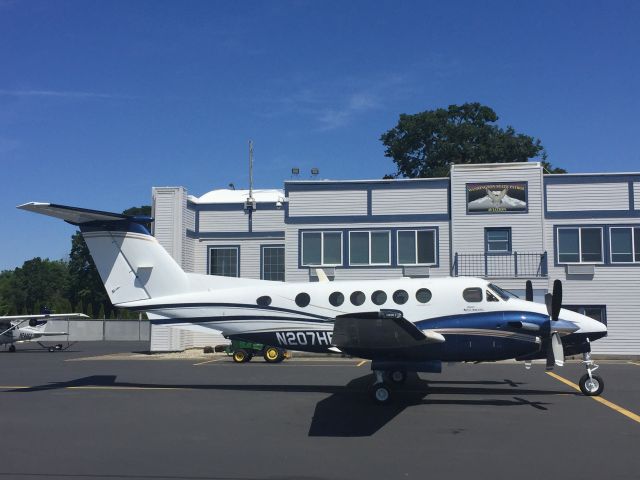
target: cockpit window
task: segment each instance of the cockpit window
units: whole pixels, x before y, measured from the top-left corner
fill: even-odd
[[[463,292],[463,297],[465,301],[470,302],[481,302],[483,299],[483,293],[481,288],[475,287],[465,288]]]
[[[486,298],[488,302],[497,302],[499,301],[497,297],[489,290],[486,290]]]
[[[494,284],[488,284],[489,288],[495,293],[503,300],[506,301],[510,299],[511,298],[519,298],[519,297],[511,292],[508,291],[501,288]]]

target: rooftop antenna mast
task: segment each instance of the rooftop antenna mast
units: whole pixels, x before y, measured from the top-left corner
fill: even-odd
[[[253,140],[248,140],[249,148],[249,196],[246,203],[246,208],[251,210],[255,210],[255,200],[253,196]]]

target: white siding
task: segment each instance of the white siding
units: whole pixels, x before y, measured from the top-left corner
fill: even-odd
[[[244,232],[248,231],[248,215],[239,206],[237,211],[199,211],[199,232]]]
[[[367,215],[367,190],[340,190],[338,191],[313,191],[289,192],[289,214],[292,217],[307,216],[329,216],[352,215]]]
[[[596,265],[593,278],[585,277],[567,278],[565,266],[554,266],[554,260],[556,253],[553,249],[553,236],[554,226],[597,224],[629,224],[628,219],[607,220],[548,220],[546,229],[547,243],[550,247],[549,252],[549,286],[557,277],[563,281],[563,303],[569,305],[606,305],[608,325],[608,336],[593,343],[592,348],[594,353],[604,354],[635,355],[640,354],[640,265],[626,266]]]
[[[478,166],[474,168],[454,169],[451,177],[452,253],[484,253],[485,247],[485,227],[511,227],[513,251],[524,253],[542,253],[545,249],[543,231],[542,174],[540,167],[534,163],[500,169]],[[528,213],[480,214],[474,214],[468,215],[466,209],[466,183],[499,182],[524,182],[528,182]]]
[[[183,240],[184,236],[183,215],[186,204],[186,191],[181,187],[154,187],[152,191],[152,216],[154,217],[153,232],[158,241],[176,261],[181,267],[183,260]]]
[[[439,244],[438,249],[439,267],[430,267],[430,277],[445,276],[450,275],[450,267],[449,232],[448,222],[400,222],[380,224],[381,223],[335,224],[287,225],[285,230],[286,246],[285,257],[286,281],[309,281],[309,267],[298,268],[299,244],[299,229],[325,230],[338,229],[364,229],[368,228],[377,229],[383,228],[426,227],[438,227],[439,233]],[[335,280],[398,278],[403,276],[403,267],[359,268],[355,267],[347,268],[335,267]],[[348,252],[343,252],[343,258],[346,265]]]
[[[222,336],[221,332],[211,329],[199,329],[194,331],[184,327],[161,325],[155,325],[151,324],[151,334],[150,351],[160,352],[167,351],[182,351],[186,349],[199,347],[223,345],[228,345],[230,342]]]
[[[640,182],[634,182],[633,186],[634,198],[634,209],[636,210],[640,210]]]
[[[211,246],[240,246],[240,277],[260,279],[260,250],[262,245],[280,245],[284,244],[284,239],[263,238],[239,239],[228,239],[204,240],[196,241],[195,245],[194,266],[194,273],[208,274],[208,267],[207,263],[208,255],[208,248]]]
[[[379,215],[414,214],[444,214],[448,213],[448,201],[446,188],[433,189],[425,188],[419,189],[415,188],[409,189],[382,189],[376,190],[375,187],[372,191],[372,215]]]
[[[284,231],[284,210],[261,210],[258,204],[258,209],[253,213],[252,220],[252,229],[254,232],[275,231]]]
[[[560,211],[621,210],[629,210],[629,191],[627,182],[610,182],[612,183],[566,184],[551,184],[547,185],[547,207],[549,212]]]

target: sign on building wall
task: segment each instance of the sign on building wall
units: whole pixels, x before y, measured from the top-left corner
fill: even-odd
[[[506,183],[466,183],[467,205],[467,211],[469,214],[482,213],[523,213],[527,211],[527,182],[510,182]]]

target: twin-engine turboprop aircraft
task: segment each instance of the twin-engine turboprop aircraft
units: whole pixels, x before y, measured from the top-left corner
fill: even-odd
[[[527,300],[521,300],[486,280],[471,277],[303,283],[288,283],[185,273],[143,225],[152,219],[44,203],[26,203],[18,208],[59,218],[80,228],[112,302],[117,307],[146,312],[153,321],[173,325],[191,325],[219,330],[227,337],[285,347],[291,350],[318,352],[340,352],[371,360],[376,382],[371,387],[372,398],[380,404],[391,400],[390,383],[403,383],[407,372],[440,373],[442,362],[517,360],[547,359],[547,368],[564,365],[564,355],[582,354],[587,372],[579,381],[584,395],[600,395],[604,385],[601,378],[592,373],[597,367],[590,358],[590,343],[608,334],[605,325],[588,317],[562,308],[562,287],[559,281],[554,282],[553,294],[547,294],[546,305],[534,303],[530,281],[527,286]]]
[[[69,314],[60,314],[42,313],[44,314],[32,315],[4,316],[0,318],[0,345],[9,345],[8,349],[10,353],[16,351],[15,343],[30,342],[46,336],[52,336],[67,335],[67,332],[60,332],[46,331],[46,327],[48,320],[57,319],[62,319],[78,317],[87,317],[86,315],[73,313]],[[51,352],[62,349],[62,344],[58,344],[54,346],[39,345],[47,349]]]

